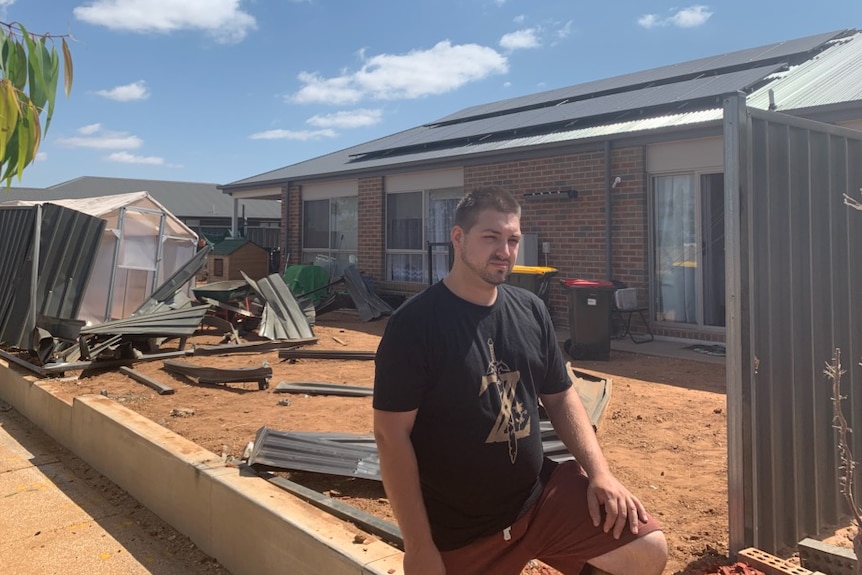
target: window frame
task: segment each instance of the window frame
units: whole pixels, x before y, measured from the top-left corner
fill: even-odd
[[[384,222],[384,272],[386,280],[408,283],[429,284],[428,263],[429,237],[431,233],[429,220],[432,201],[453,201],[456,205],[463,195],[463,186],[439,188],[399,190],[385,193],[384,202],[385,209]],[[390,248],[390,198],[401,195],[421,193],[421,229],[420,249]],[[435,262],[448,262],[450,248],[443,246],[432,246],[431,251]],[[408,271],[396,275],[394,258],[406,259],[406,265],[418,271]],[[448,272],[448,266],[441,272],[438,267],[434,269],[434,281],[440,281]],[[452,221],[443,227],[451,229]],[[454,207],[453,205],[451,219],[454,220]],[[448,241],[448,232],[443,234]]]

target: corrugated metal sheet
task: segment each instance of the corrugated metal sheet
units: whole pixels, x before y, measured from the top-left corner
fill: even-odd
[[[646,86],[658,82],[666,82],[675,78],[684,78],[723,69],[727,69],[760,61],[785,58],[789,56],[809,52],[843,32],[837,31],[733,52],[614,77],[487,104],[470,107],[445,117],[429,124],[440,124],[490,114],[496,114],[511,110],[582,97],[586,95],[619,90],[627,90],[639,86]]]
[[[763,109],[769,109],[769,90],[773,91],[777,111],[781,111],[862,100],[862,34],[857,34],[851,37],[830,42],[830,48],[822,52],[812,59],[793,67],[789,70],[775,74],[766,86],[751,95],[747,99],[747,106]]]
[[[40,314],[63,319],[72,319],[77,316],[95,259],[99,243],[105,224],[104,220],[52,204],[46,204],[40,207],[0,207],[0,244],[3,248],[0,258],[0,342],[24,349],[28,348],[36,317]],[[37,275],[33,275],[33,262],[37,247],[39,255]],[[41,231],[39,238],[35,237],[38,227]]]
[[[745,107],[742,100],[729,97],[725,122],[725,181],[728,271],[727,292],[728,448],[731,552],[751,545],[770,552],[793,546],[803,537],[813,535],[850,513],[839,490],[839,465],[833,416],[832,387],[822,370],[839,347],[845,372],[842,380],[843,410],[851,429],[862,428],[862,298],[862,213],[845,206],[845,194],[859,200],[862,186],[862,136],[852,130]],[[862,453],[862,434],[853,433],[850,438],[853,454]]]
[[[266,305],[258,332],[263,337],[279,340],[291,340],[313,338],[314,334],[303,311],[283,279],[279,274],[273,274],[256,282],[243,273],[243,277],[260,297],[265,301]]]
[[[179,337],[192,335],[200,326],[204,316],[211,307],[208,305],[200,305],[174,310],[167,310],[137,315],[82,328],[80,333],[90,335],[97,334],[120,335],[145,335],[174,336]]]

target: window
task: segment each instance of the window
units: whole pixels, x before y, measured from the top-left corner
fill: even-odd
[[[662,321],[717,327],[725,327],[724,218],[724,182],[723,173],[696,176],[692,174],[653,177],[654,236],[653,247],[654,277],[656,297],[655,319]]]
[[[224,277],[224,262],[223,258],[214,258],[213,263],[213,277]]]
[[[456,207],[463,193],[460,188],[396,193],[388,194],[386,200],[386,275],[388,280],[421,283],[428,283],[430,277],[435,281],[442,279],[449,271],[449,237]],[[430,276],[428,255],[429,243],[432,255]]]
[[[302,262],[307,263],[315,263],[328,267],[331,275],[340,275],[347,265],[356,263],[358,243],[358,220],[357,216],[358,200],[355,196],[303,201],[303,253]]]

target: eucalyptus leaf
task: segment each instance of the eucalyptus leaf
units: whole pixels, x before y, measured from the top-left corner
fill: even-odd
[[[62,47],[64,63],[64,90],[67,97],[70,95],[73,81],[73,62],[69,48],[65,38],[62,38]]]

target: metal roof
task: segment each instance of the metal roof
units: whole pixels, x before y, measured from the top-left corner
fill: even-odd
[[[30,200],[51,201],[61,199],[74,199],[146,191],[169,211],[179,217],[188,218],[203,217],[231,217],[233,212],[233,201],[231,197],[220,190],[216,184],[157,180],[113,178],[85,176],[51,186],[45,189],[35,188],[9,188],[4,197],[0,196],[0,200]],[[239,200],[238,214],[242,215],[244,206],[246,217],[279,220],[281,216],[280,202],[271,200]]]
[[[578,98],[584,96],[622,90],[628,91],[642,87],[678,80],[690,79],[719,70],[727,70],[757,62],[766,62],[784,59],[790,56],[810,52],[825,42],[841,34],[840,30],[772,44],[660,67],[571,86],[468,108],[445,117],[429,124],[441,124],[489,114],[493,114]]]
[[[839,103],[858,103],[862,119],[862,32],[850,31],[828,33],[619,77],[601,81],[468,109],[431,124],[416,127],[372,141],[225,185],[223,189],[251,189],[281,182],[324,177],[341,177],[398,166],[416,166],[482,154],[529,149],[538,146],[625,134],[648,133],[653,130],[715,124],[723,117],[718,97],[744,89],[749,90],[748,103],[751,107],[769,109],[769,90],[773,91],[777,109],[786,112]],[[588,89],[612,90],[619,88],[619,94],[598,93],[595,97],[552,107],[527,109],[530,105],[551,101],[564,94],[573,97]],[[649,86],[643,84],[651,80],[684,77],[688,73],[702,73],[705,77]],[[507,116],[488,117],[494,110],[516,110]],[[462,123],[444,124],[456,118],[479,118]],[[623,78],[631,81],[634,89],[624,90]],[[718,74],[710,66],[733,71]],[[671,74],[671,68],[680,70],[680,74]],[[778,65],[786,61],[786,71]],[[689,107],[699,99],[699,106]]]
[[[632,110],[645,111],[654,108],[668,105],[696,109],[698,100],[710,99],[709,107],[714,107],[722,95],[733,92],[746,90],[766,76],[778,70],[782,65],[772,65],[678,82],[670,84],[611,94],[573,102],[484,118],[473,121],[426,128],[425,130],[381,140],[354,149],[353,154],[383,153],[401,148],[433,144],[438,145],[451,141],[492,137],[503,138],[518,135],[521,131],[547,132],[584,120]]]
[[[829,43],[830,47],[813,58],[784,71],[770,75],[767,85],[748,97],[746,102],[748,106],[763,109],[770,109],[769,91],[772,91],[776,110],[780,111],[814,107],[862,100],[862,38],[857,34],[851,37],[835,40]]]

